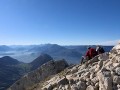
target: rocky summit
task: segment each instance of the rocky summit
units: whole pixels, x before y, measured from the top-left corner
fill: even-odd
[[[59,70],[61,70],[66,66],[64,65],[59,65],[62,63],[57,64],[58,65],[54,67],[55,68],[51,67],[56,64],[53,64],[53,60],[45,69],[45,65],[42,66],[42,67],[31,73],[30,73],[22,78],[22,79],[18,81],[7,90],[120,90],[120,44],[118,44],[109,52],[104,53],[94,57],[94,58],[83,64],[75,65],[68,67],[59,73],[57,75],[56,72],[58,71],[53,71],[58,69],[54,69],[60,67],[64,67],[63,68]],[[44,68],[42,68],[43,66]],[[50,76],[51,75],[53,76]]]

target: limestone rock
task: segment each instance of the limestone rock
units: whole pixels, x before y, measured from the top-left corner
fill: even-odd
[[[89,86],[88,86],[86,90],[95,90],[95,87],[91,85]]]
[[[78,90],[78,88],[76,84],[74,84],[71,86],[71,90]]]
[[[72,67],[71,73],[74,73],[78,71],[78,70],[75,66],[73,69]]]
[[[69,84],[69,83],[68,79],[64,77],[65,78],[63,78],[58,81],[58,85],[64,85]]]
[[[113,82],[117,84],[120,84],[120,76],[114,76],[113,78]]]
[[[79,81],[77,84],[78,90],[85,90],[86,88],[86,83],[85,82]]]
[[[116,70],[115,70],[118,75],[120,75],[120,67],[117,67]]]
[[[100,54],[98,58],[100,60],[108,60],[109,58],[109,54],[107,53],[102,53],[104,54]]]
[[[112,50],[120,50],[120,43],[114,47],[113,48]]]

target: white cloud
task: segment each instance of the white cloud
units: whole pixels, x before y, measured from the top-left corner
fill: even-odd
[[[98,43],[101,45],[115,45],[119,43],[120,43],[120,40],[112,40],[114,41],[109,41]]]

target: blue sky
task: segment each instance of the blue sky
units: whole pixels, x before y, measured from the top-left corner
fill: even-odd
[[[63,45],[74,45],[95,44],[112,44],[120,39],[120,0],[0,0],[0,44],[4,44],[11,45],[18,44],[22,45],[29,44],[40,44],[51,43]]]

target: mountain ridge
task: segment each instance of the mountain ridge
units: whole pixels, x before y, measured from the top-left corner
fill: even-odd
[[[10,86],[17,80],[25,74],[29,72],[34,70],[35,69],[36,69],[42,65],[43,64],[51,60],[53,60],[52,57],[46,54],[43,54],[41,55],[30,63],[26,63],[20,62],[19,61],[15,59],[10,57],[11,56],[5,56],[1,58],[0,59],[0,90],[5,90]]]
[[[44,78],[47,78],[57,73],[58,73],[67,67],[68,67],[68,65],[66,61],[65,60],[55,61],[52,60],[44,64],[40,67],[37,69],[31,72],[30,72],[22,77],[22,78],[12,85],[8,90],[24,90],[29,89],[30,86],[34,86],[32,85],[39,83],[37,82],[42,82],[42,81],[46,79]]]

